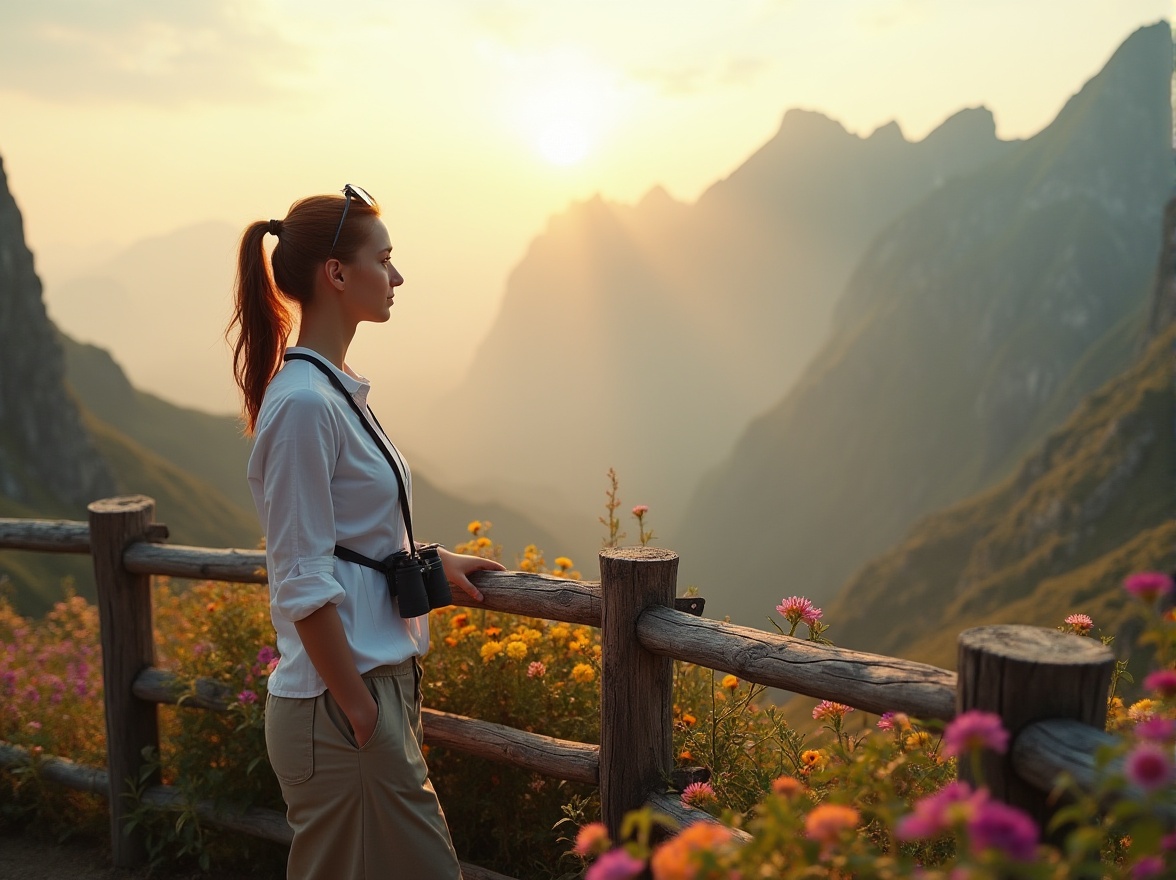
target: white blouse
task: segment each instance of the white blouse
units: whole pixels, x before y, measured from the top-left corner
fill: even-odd
[[[248,469],[249,483],[265,537],[271,612],[280,660],[268,683],[269,692],[282,697],[315,697],[327,689],[306,653],[293,624],[329,602],[336,604],[359,673],[426,653],[429,646],[428,615],[406,620],[400,617],[383,573],[334,557],[336,544],[378,560],[409,546],[399,504],[396,475],[339,390],[311,362],[288,360],[267,387],[259,414]],[[311,349],[295,347],[288,351],[308,354],[329,368],[341,381],[366,416],[369,382],[346,367],[342,372]],[[411,477],[403,457],[369,417],[406,476],[406,491],[411,504]]]

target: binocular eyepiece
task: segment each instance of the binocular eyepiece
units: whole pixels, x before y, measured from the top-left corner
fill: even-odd
[[[452,593],[444,572],[436,544],[421,547],[414,556],[402,550],[386,560],[388,582],[391,595],[398,600],[399,612],[402,618],[409,619],[425,615],[431,610],[452,604]]]

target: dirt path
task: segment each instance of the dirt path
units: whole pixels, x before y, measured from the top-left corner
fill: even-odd
[[[246,876],[233,873],[170,872],[164,869],[149,875],[148,869],[120,870],[111,867],[110,848],[79,843],[54,844],[25,837],[0,834],[0,880],[149,880],[207,880],[214,876],[220,880],[241,880]]]

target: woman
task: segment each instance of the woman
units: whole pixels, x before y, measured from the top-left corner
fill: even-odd
[[[391,263],[392,245],[374,199],[348,184],[342,196],[315,196],[294,203],[284,220],[251,223],[241,241],[236,288],[234,369],[243,394],[246,429],[256,437],[247,473],[266,541],[271,608],[280,659],[267,684],[266,739],[271,764],[280,782],[294,836],[288,863],[289,878],[460,878],[460,869],[422,754],[420,667],[417,658],[428,650],[427,616],[406,618],[385,574],[368,565],[411,550],[411,477],[404,462],[367,407],[368,381],[345,365],[347,350],[360,321],[387,322],[401,276]],[[446,579],[475,599],[482,597],[467,575],[478,570],[503,570],[496,562],[438,550]],[[297,312],[297,346],[284,351]],[[265,235],[278,238],[267,261]]]

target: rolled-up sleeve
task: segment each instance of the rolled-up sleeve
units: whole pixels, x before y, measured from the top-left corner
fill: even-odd
[[[319,395],[309,388],[293,392],[274,408],[267,423],[258,432],[249,480],[259,481],[263,522],[270,568],[271,603],[274,614],[292,621],[299,621],[327,603],[339,604],[346,594],[334,574],[336,531],[330,481],[339,455],[340,437],[332,414]]]

